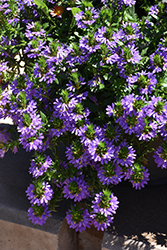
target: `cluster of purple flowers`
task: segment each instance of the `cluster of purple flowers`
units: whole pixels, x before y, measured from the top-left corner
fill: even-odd
[[[56,199],[63,197],[70,200],[73,204],[67,212],[66,218],[70,227],[80,232],[93,225],[99,230],[105,230],[113,221],[119,202],[110,189],[111,185],[116,185],[124,180],[129,180],[135,189],[142,189],[149,180],[149,174],[144,165],[148,151],[154,151],[154,159],[158,167],[167,168],[167,84],[167,42],[166,33],[167,3],[160,1],[153,6],[147,8],[147,14],[140,19],[135,12],[135,0],[123,0],[75,1],[60,0],[55,7],[52,0],[35,1],[31,0],[2,0],[0,6],[0,19],[2,26],[0,33],[0,118],[10,117],[13,122],[14,137],[3,128],[0,133],[0,157],[3,157],[8,148],[17,153],[17,147],[21,144],[26,151],[30,151],[33,155],[30,166],[29,171],[33,179],[26,192],[31,204],[28,214],[33,223],[43,225],[54,209]],[[163,141],[162,145],[153,150],[149,145],[159,137]]]
[[[118,203],[117,197],[112,194],[111,193],[111,192],[107,190],[104,190],[98,194],[96,194],[95,198],[92,202],[91,209],[92,207],[92,211],[90,214],[87,209],[81,208],[78,209],[77,206],[72,207],[67,213],[66,219],[71,228],[75,229],[77,231],[81,232],[87,228],[85,227],[91,228],[89,227],[93,224],[97,230],[102,230],[102,231],[106,230],[108,226],[112,223],[113,223],[113,216],[116,212],[116,210],[118,207]]]
[[[79,12],[75,14],[75,17],[78,28],[82,28],[86,29],[88,24],[89,25],[90,25],[94,23],[99,17],[97,10],[95,10],[95,8],[88,7],[87,9],[86,7],[84,13],[83,11],[79,11]]]
[[[32,174],[33,178],[38,178],[38,177],[43,175],[47,170],[48,169],[50,169],[52,165],[52,160],[50,156],[45,156],[47,155],[43,156],[39,157],[39,156],[34,158],[31,162],[31,166],[29,170],[29,173]]]
[[[92,201],[93,205],[91,207],[93,211],[92,210],[91,218],[93,219],[93,223],[97,230],[102,230],[102,231],[106,230],[109,225],[110,227],[110,223],[113,223],[113,216],[116,212],[116,210],[118,207],[118,202],[117,197],[112,194],[107,190],[103,190],[103,192],[101,192],[95,196],[95,200]]]
[[[42,182],[35,182],[34,184],[30,184],[30,186],[28,187],[26,192],[29,200],[32,205],[28,210],[29,219],[35,224],[38,224],[43,225],[46,221],[47,218],[51,216],[51,212],[48,205],[49,201],[51,200],[53,195],[53,191],[51,187],[48,183]]]

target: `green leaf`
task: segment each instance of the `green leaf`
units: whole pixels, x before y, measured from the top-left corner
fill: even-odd
[[[141,53],[141,56],[143,56],[147,53],[148,47],[144,49],[143,49]]]
[[[52,42],[53,42],[53,38],[49,37],[47,37],[47,41]]]
[[[91,2],[87,1],[82,1],[85,7],[89,7],[93,8],[93,4]]]
[[[73,7],[71,10],[74,17],[75,14],[80,12],[82,10],[76,7]]]
[[[100,90],[105,88],[105,85],[103,84],[99,84],[99,88]]]
[[[16,47],[12,49],[12,53],[15,54],[17,51],[18,53],[18,47],[17,49]]]
[[[40,110],[40,115],[44,124],[47,124],[47,118],[45,114],[41,111]]]
[[[137,17],[135,12],[135,8],[133,5],[132,7],[128,7],[125,12],[125,20],[128,21],[136,21]]]
[[[157,20],[158,18],[159,17],[154,14],[151,14],[151,16]]]
[[[50,17],[49,14],[49,10],[46,4],[41,0],[34,0],[35,4],[41,9],[42,9],[42,10],[46,15]]]
[[[164,88],[166,88],[167,86],[167,73],[166,73],[163,78],[161,78],[159,82],[161,83]]]
[[[104,190],[103,188],[103,192],[104,196],[109,198],[110,194],[111,196],[111,191],[107,189]]]

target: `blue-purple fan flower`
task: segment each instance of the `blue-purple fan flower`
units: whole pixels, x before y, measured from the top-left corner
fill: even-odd
[[[75,17],[78,28],[81,28],[86,29],[88,24],[89,25],[90,25],[94,23],[99,17],[97,10],[93,7],[94,8],[89,7],[87,8],[85,8],[85,12],[81,11],[79,11],[79,12],[75,14]]]
[[[153,70],[153,73],[157,73],[161,72],[166,71],[167,67],[167,52],[165,48],[167,47],[160,44],[161,46],[158,47],[155,53],[151,54],[150,57],[150,65],[152,66],[148,67]]]
[[[136,157],[136,155],[135,151],[132,146],[129,146],[127,142],[123,141],[125,142],[122,142],[119,146],[115,147],[114,163],[118,165],[119,165],[123,166],[128,167],[132,166]]]
[[[163,145],[158,147],[154,153],[154,160],[157,165],[157,167],[159,167],[163,169],[165,168],[166,170],[167,166],[167,144],[165,140],[165,143]]]
[[[33,178],[38,178],[38,177],[43,175],[47,170],[48,169],[51,167],[52,163],[52,158],[51,160],[50,156],[47,156],[43,157],[44,158],[38,160],[38,158],[33,159],[31,162],[31,167],[29,169],[29,173],[32,174]]]
[[[74,165],[74,167],[78,168],[79,169],[83,167],[85,167],[89,164],[90,160],[90,156],[87,150],[80,142],[81,141],[75,141],[77,142],[73,142],[73,144],[69,147],[67,147],[66,152],[66,156],[69,162],[70,163]]]
[[[91,123],[87,123],[89,124],[84,125],[81,131],[80,137],[81,143],[87,147],[89,146],[96,137],[101,138],[105,137],[104,136],[104,129],[102,129],[102,128]]]
[[[163,99],[160,97],[158,97],[152,96],[151,100],[149,101],[147,105],[144,109],[144,112],[148,115],[146,116],[153,117],[156,121],[157,123],[162,124],[166,122],[167,120],[167,102]]]
[[[156,15],[157,15],[159,10],[158,9],[158,5],[154,5],[150,7],[149,10],[148,14],[151,15],[155,16]]]
[[[109,226],[113,223],[113,218],[114,220],[113,214],[115,214],[118,207],[118,203],[117,197],[112,194],[111,193],[111,192],[107,190],[103,190],[103,192],[101,192],[98,194],[96,194],[95,199],[96,200],[92,201],[93,205],[91,206],[92,208],[91,216],[92,220],[92,223],[97,229],[98,230],[104,231]]]
[[[88,150],[90,154],[92,160],[94,160],[96,162],[100,162],[101,164],[106,163],[108,163],[114,157],[114,153],[113,144],[110,142],[103,139],[94,138],[96,139],[92,140],[88,147]]]
[[[90,193],[88,188],[89,188],[85,181],[82,179],[84,178],[76,177],[75,176],[70,178],[65,181],[65,184],[63,188],[64,197],[68,199],[68,198],[73,199],[74,199],[74,202],[80,201],[89,197],[89,193]]]
[[[98,41],[95,41],[94,34],[93,37],[89,36],[82,37],[79,42],[79,48],[82,52],[83,50],[83,53],[93,53],[100,49],[100,45],[96,42]]]
[[[11,136],[5,128],[3,128],[2,130],[1,128],[0,135],[0,158],[3,158],[5,154],[8,150],[6,146],[10,141],[10,138]],[[13,152],[15,152],[14,150]],[[17,150],[16,151],[17,153]]]
[[[100,181],[103,185],[107,185],[111,184],[116,185],[120,182],[121,182],[123,177],[123,173],[121,167],[117,166],[115,166],[115,164],[111,161],[107,164],[103,164],[99,169],[98,167],[97,174],[97,175]]]
[[[136,73],[136,75],[128,77],[126,80],[128,83],[128,88],[132,88],[133,86],[137,85],[138,88],[141,94],[147,95],[152,93],[157,83],[156,75],[150,72],[149,72],[141,71],[143,72]]]
[[[128,171],[124,173],[124,178],[125,180],[129,180],[132,183],[133,187],[133,188],[138,189],[144,188],[146,184],[147,184],[149,180],[149,176],[150,174],[148,173],[148,169],[145,169],[145,167],[138,163],[135,163],[133,167],[132,165],[132,168],[128,169]]]
[[[46,36],[45,30],[41,28],[41,24],[38,22],[35,23],[33,22],[29,23],[25,26],[27,27],[25,35],[29,40],[34,39],[37,37],[41,37]]]
[[[113,193],[109,195],[105,193],[108,192],[103,190],[103,192],[101,192],[98,194],[96,194],[95,198],[92,202],[93,205],[91,207],[93,210],[92,214],[93,213],[99,213],[103,215],[104,213],[105,217],[110,216],[111,216],[116,213],[117,207],[118,209],[118,204],[119,202],[116,196],[113,195]]]
[[[52,199],[53,193],[53,191],[51,187],[48,183],[42,182],[38,182],[34,184],[30,184],[30,185],[27,189],[26,193],[28,197],[28,198],[32,204],[37,204],[38,206],[48,204],[48,202]]]
[[[137,189],[141,190],[140,189],[145,187],[146,183],[147,185],[149,180],[149,176],[150,174],[148,173],[148,169],[145,169],[144,166],[142,170],[139,174],[134,171],[133,172],[131,175],[131,179],[130,182],[132,183],[133,187],[133,188]]]
[[[90,215],[87,209],[84,209],[79,207],[75,205],[72,208],[67,211],[66,216],[67,222],[69,225],[69,227],[75,229],[76,232],[81,232],[85,230],[86,228],[90,228],[90,227],[92,223],[90,216]]]
[[[109,227],[110,227],[113,222],[114,218],[113,216],[107,216],[107,218],[104,214],[98,213],[94,214],[93,214],[90,216],[92,220],[92,223],[97,230],[100,231],[104,231]]]
[[[33,221],[31,222],[35,224],[41,225],[41,226],[45,224],[47,219],[51,216],[51,211],[49,210],[47,205],[46,204],[41,206],[35,207],[37,206],[33,205],[28,209],[28,214],[29,220]]]
[[[139,139],[140,140],[149,141],[151,139],[156,137],[158,132],[159,132],[158,126],[157,122],[151,119],[148,118],[150,117],[143,117],[143,122],[141,121],[139,125],[139,129],[137,130],[136,135]]]
[[[118,142],[120,139],[121,135],[121,131],[120,127],[116,126],[113,126],[113,124],[106,124],[104,127],[104,132],[103,136],[108,140],[114,143],[114,142]]]

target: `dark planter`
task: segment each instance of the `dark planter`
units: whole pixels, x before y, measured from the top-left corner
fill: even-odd
[[[66,220],[67,219],[64,219],[61,226],[59,233],[59,242],[58,244],[59,248],[57,249],[62,250],[101,250],[102,248],[102,242],[104,234],[104,232],[102,231],[97,231],[97,229],[93,226],[91,226],[90,230],[88,227],[85,231],[79,232],[77,232],[73,229],[69,228],[69,226]]]

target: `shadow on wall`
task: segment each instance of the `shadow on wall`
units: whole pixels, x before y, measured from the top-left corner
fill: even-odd
[[[113,192],[118,198],[120,202],[119,207],[115,216],[114,222],[112,227],[108,229],[107,233],[104,240],[104,246],[109,247],[109,249],[114,249],[114,245],[117,243],[120,247],[120,249],[130,249],[128,250],[137,249],[165,249],[167,246],[167,201],[166,197],[167,189],[167,185],[149,186],[141,190],[136,190],[131,188],[131,186],[120,185],[113,187]]]

